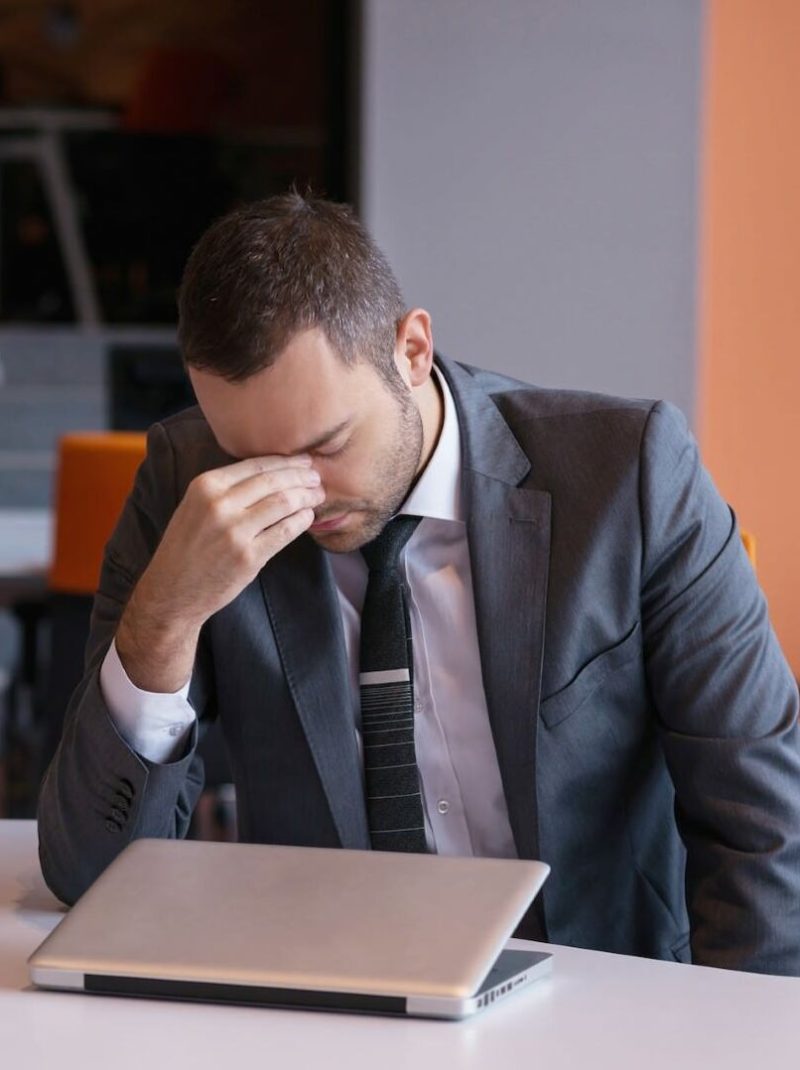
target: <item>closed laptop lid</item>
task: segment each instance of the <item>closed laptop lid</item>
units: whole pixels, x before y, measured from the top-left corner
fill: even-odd
[[[32,970],[220,983],[405,996],[468,996],[475,992],[550,871],[544,863],[351,850],[142,839],[130,844],[97,880],[29,960]]]

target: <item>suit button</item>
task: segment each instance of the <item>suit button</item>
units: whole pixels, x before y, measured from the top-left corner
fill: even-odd
[[[126,778],[120,778],[119,784],[120,785],[118,790],[131,802],[135,793],[132,783]]]
[[[124,823],[127,819],[128,815],[128,811],[116,806],[111,808],[111,819],[114,820],[120,824]]]
[[[115,833],[121,831],[121,825],[111,819],[109,819],[105,822],[105,826],[108,831]]]

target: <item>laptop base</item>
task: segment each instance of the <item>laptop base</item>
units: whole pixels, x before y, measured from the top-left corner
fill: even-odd
[[[507,949],[502,952],[475,995],[465,998],[425,996],[403,997],[333,991],[310,990],[265,986],[90,974],[78,975],[52,970],[42,971],[38,978],[33,972],[32,980],[40,986],[106,995],[255,1006],[456,1019],[466,1017],[520,989],[551,972],[552,956],[546,953]]]

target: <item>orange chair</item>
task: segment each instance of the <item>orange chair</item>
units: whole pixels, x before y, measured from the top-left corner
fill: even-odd
[[[98,582],[104,549],[133,484],[135,473],[146,452],[146,437],[143,433],[120,432],[68,433],[59,441],[56,495],[54,554],[49,576],[47,609],[50,621],[50,653],[38,718],[41,723],[40,772],[44,771],[57,747],[69,698],[81,679],[93,598]]]
[[[97,587],[104,548],[133,484],[135,473],[146,453],[146,437],[144,433],[122,432],[67,433],[60,441],[57,480],[54,558],[49,577],[50,590],[70,594],[93,595]]]
[[[751,563],[754,569],[756,568],[756,541],[754,536],[750,533],[746,531],[742,531],[741,534],[742,541]]]

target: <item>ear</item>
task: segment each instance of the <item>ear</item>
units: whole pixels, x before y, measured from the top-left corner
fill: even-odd
[[[406,313],[398,325],[396,340],[395,359],[400,373],[404,380],[413,388],[421,386],[429,379],[433,362],[433,346],[430,315],[425,309],[415,308]]]

